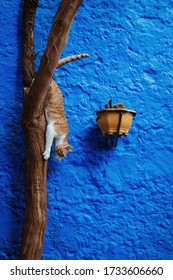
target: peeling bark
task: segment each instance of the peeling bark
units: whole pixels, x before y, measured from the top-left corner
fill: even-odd
[[[49,88],[54,72],[58,65],[60,56],[67,42],[68,36],[73,19],[82,1],[83,0],[62,0],[54,20],[48,40],[46,49],[42,58],[39,69],[37,74],[35,76],[34,63],[33,40],[34,19],[35,11],[37,4],[37,0],[25,0],[24,6],[23,29],[23,75],[24,87],[31,87],[29,91],[25,96],[25,103],[23,117],[23,124],[26,146],[25,175],[26,212],[22,238],[22,242],[20,250],[20,259],[27,260],[35,260],[41,258],[47,215],[47,191],[46,187],[47,177],[47,161],[43,159],[43,153],[45,145],[45,138],[46,122],[44,114],[44,108]],[[36,77],[32,85],[31,84],[33,77]]]

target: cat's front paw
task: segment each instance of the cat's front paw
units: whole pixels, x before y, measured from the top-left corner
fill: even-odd
[[[43,153],[44,160],[45,159],[46,160],[50,157],[50,153],[46,151]]]

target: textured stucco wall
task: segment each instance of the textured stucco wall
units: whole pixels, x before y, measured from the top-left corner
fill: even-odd
[[[62,56],[67,56],[75,53],[88,52],[92,56],[88,59],[71,63],[56,71],[55,78],[62,90],[65,100],[65,106],[70,129],[69,142],[74,148],[73,152],[60,162],[54,160],[53,152],[49,161],[48,174],[48,220],[43,253],[43,259],[173,259],[173,203],[172,194],[173,190],[172,145],[172,112],[173,100],[172,93],[173,13],[173,2],[169,0],[132,0],[88,1],[84,0],[72,26],[68,44]],[[21,126],[21,119],[23,104],[21,61],[21,34],[22,0],[2,0],[0,12],[0,80],[1,84],[0,105],[0,145],[0,259],[17,259],[24,216],[23,174],[20,170],[24,155],[24,144]],[[137,113],[128,137],[120,139],[117,149],[107,150],[98,148],[98,143],[101,139],[101,134],[95,122],[95,110],[100,109],[112,97],[115,102],[124,102],[127,108],[136,110]],[[35,51],[44,51],[46,41],[59,1],[41,0],[37,12],[35,31]],[[35,59],[37,68],[42,53]],[[18,186],[20,172],[20,190]]]

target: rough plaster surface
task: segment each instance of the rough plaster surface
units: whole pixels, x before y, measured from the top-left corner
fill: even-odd
[[[85,52],[90,53],[91,58],[69,64],[56,71],[55,78],[62,90],[65,100],[65,106],[70,129],[69,140],[74,149],[67,158],[59,162],[55,160],[52,152],[48,170],[48,220],[43,253],[43,259],[173,259],[173,202],[172,195],[173,189],[172,148],[172,107],[173,103],[172,88],[173,18],[173,2],[169,0],[137,0],[131,1],[119,0],[97,1],[84,1],[74,21],[67,46],[62,56]],[[1,4],[0,17],[0,79],[1,83],[0,106],[0,135],[1,139],[0,158],[0,259],[17,259],[24,216],[24,204],[22,162],[24,158],[24,144],[21,126],[21,119],[23,103],[21,60],[21,21],[23,0],[3,0]],[[98,148],[98,143],[102,138],[95,121],[95,110],[100,109],[112,97],[115,102],[123,102],[127,108],[137,110],[137,115],[134,120],[128,137],[120,139],[117,149],[107,150]],[[37,12],[35,31],[35,52],[44,51],[47,37],[59,1],[41,0]],[[36,57],[36,68],[38,66],[42,53]]]

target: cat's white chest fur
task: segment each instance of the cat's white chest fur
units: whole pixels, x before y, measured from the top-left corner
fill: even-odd
[[[50,157],[51,147],[54,140],[55,142],[55,146],[60,145],[62,144],[66,136],[66,134],[60,135],[55,131],[54,124],[54,120],[49,119],[48,115],[48,111],[46,107],[45,112],[45,114],[47,122],[46,133],[46,141],[45,150],[43,154],[45,160],[46,160]]]

